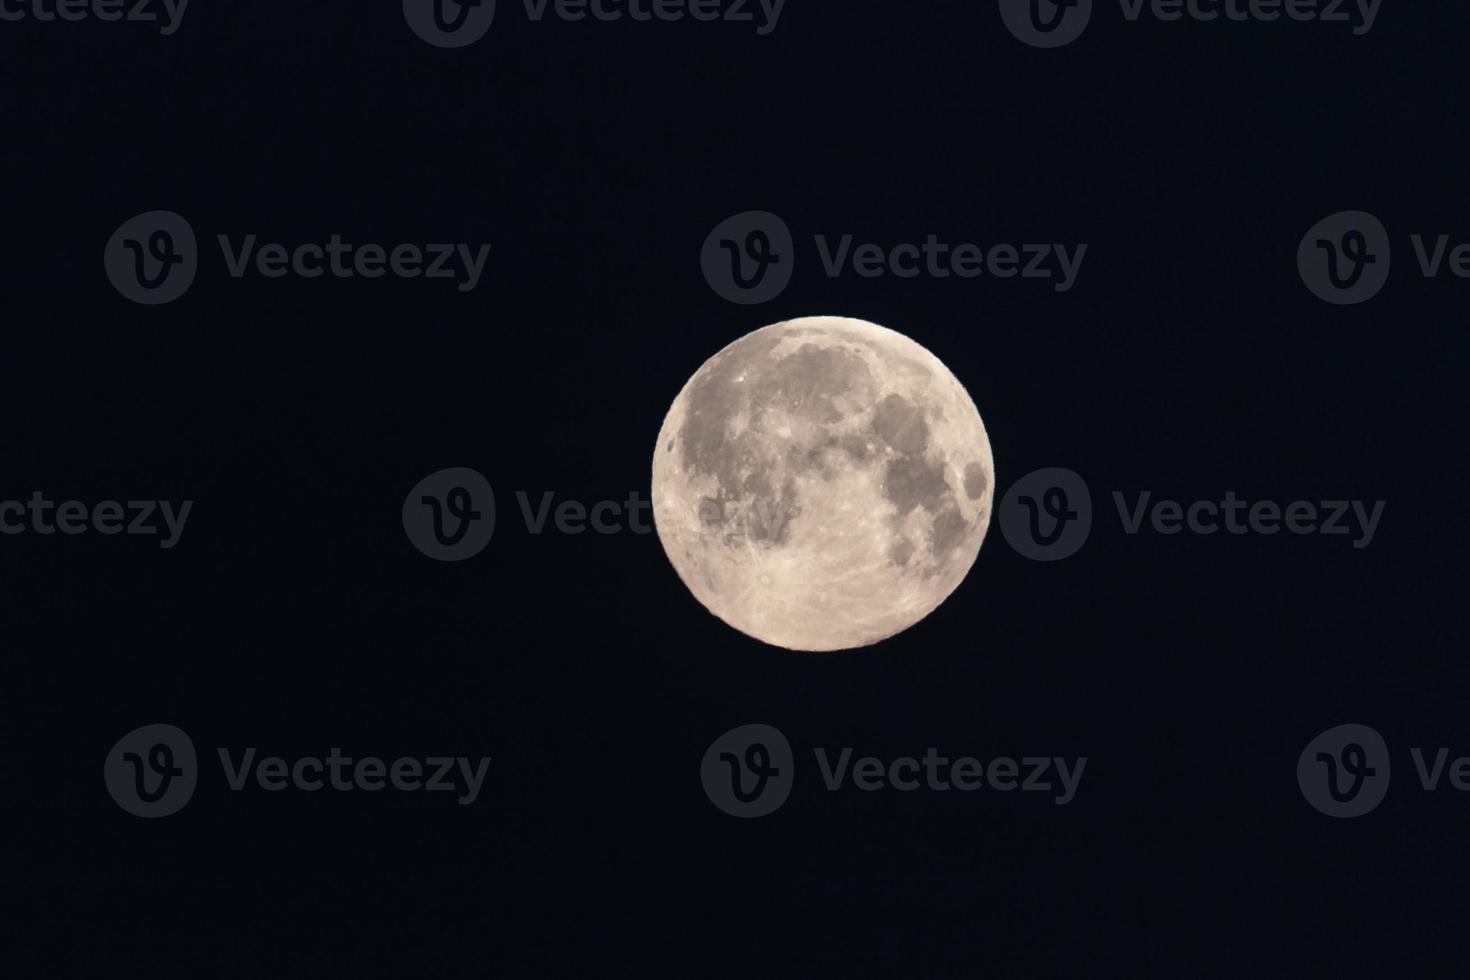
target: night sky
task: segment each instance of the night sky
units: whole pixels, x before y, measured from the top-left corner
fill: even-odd
[[[1385,0],[1365,34],[1349,22],[1168,21],[1100,0],[1077,41],[1045,50],[1013,37],[994,3],[786,2],[772,30],[753,22],[532,19],[518,0],[501,0],[485,37],[458,49],[424,43],[397,4],[190,4],[170,35],[158,23],[36,20],[30,0],[3,0],[22,20],[0,21],[0,268],[6,341],[0,348],[0,501],[193,501],[172,547],[159,509],[156,534],[36,533],[28,510],[0,511],[22,531],[0,535],[7,796],[16,976],[445,976],[762,975],[1287,977],[1460,975],[1470,797],[1450,783],[1455,759],[1470,754],[1464,624],[1466,280],[1454,275],[1453,248],[1470,239],[1464,182],[1463,9]],[[1090,488],[1093,523],[1085,545],[1058,562],[1026,558],[994,520],[972,571],[943,607],[903,634],[856,652],[804,655],[766,646],[726,626],[693,600],[651,533],[532,533],[519,503],[647,500],[655,438],[672,399],[708,356],[759,326],[818,313],[857,317],[899,330],[938,355],[975,399],[995,451],[996,498],[1041,468],[1072,469]],[[1070,802],[1039,792],[827,789],[816,758],[1087,757]],[[266,757],[491,758],[472,804],[449,792],[231,788],[219,749],[233,759]],[[1087,245],[1074,280],[826,272],[821,247],[862,244]],[[1151,501],[1385,502],[1373,535],[1161,532],[1123,520],[1145,491]],[[774,726],[795,751],[789,800],[759,820],[727,816],[704,792],[700,761],[722,733],[751,723]],[[1369,726],[1387,743],[1393,778],[1380,806],[1351,820],[1319,813],[1298,784],[1298,759],[1316,736],[1345,723]],[[197,750],[198,784],[185,808],[155,820],[124,812],[101,777],[118,739],[154,723],[178,726]],[[1306,285],[1297,250],[1317,222],[1348,209],[1376,215],[1393,249],[1387,284],[1364,303],[1325,303]],[[171,303],[140,305],[114,289],[103,254],[125,221],[159,209],[178,213],[196,236],[197,277]],[[476,470],[494,491],[494,534],[472,558],[435,562],[405,533],[404,504],[421,480],[450,466]],[[731,302],[705,275],[700,250],[718,224],[750,210],[776,214],[792,234],[790,283],[762,303]],[[356,247],[491,246],[478,279],[294,273],[290,252],[334,239]],[[285,275],[229,266],[249,236],[285,247]],[[1424,791],[1410,749],[1449,750],[1438,789]],[[1414,242],[1448,237],[1439,274],[1425,277]]]

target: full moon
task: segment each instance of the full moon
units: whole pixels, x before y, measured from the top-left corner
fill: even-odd
[[[651,488],[658,536],[678,575],[700,603],[730,626],[763,642],[798,651],[832,651],[869,645],[905,630],[932,612],[958,587],[977,557],[991,514],[994,479],[992,451],[979,412],[960,382],[933,353],[897,332],[861,320],[837,317],[808,317],[766,326],[735,341],[708,360],[683,387],[666,415],[655,449]]]

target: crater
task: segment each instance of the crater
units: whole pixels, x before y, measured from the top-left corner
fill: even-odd
[[[806,343],[790,354],[775,360],[765,367],[756,385],[756,397],[762,406],[776,406],[794,415],[806,417],[823,424],[831,424],[842,420],[845,412],[834,402],[837,398],[871,382],[871,373],[862,358],[847,350]]]
[[[970,463],[965,467],[963,484],[966,495],[971,499],[978,499],[984,495],[990,484],[984,467],[978,463]]]
[[[876,406],[872,426],[873,430],[880,438],[897,452],[904,454],[917,454],[923,451],[928,442],[928,427],[922,411],[904,398],[896,394],[889,394]]]
[[[931,463],[918,456],[903,456],[890,461],[886,468],[883,489],[884,494],[896,507],[901,517],[920,505],[931,513],[939,513],[939,504],[949,493],[942,464]]]
[[[968,523],[955,505],[951,502],[934,518],[931,529],[931,547],[937,559],[945,557],[961,543],[968,528]]]
[[[737,380],[757,371],[761,363],[779,341],[780,337],[751,335],[737,342],[718,355],[699,371],[688,390],[686,416],[679,436],[683,452],[683,466],[689,472],[716,476],[722,486],[735,486],[735,455],[730,449],[732,421],[746,410],[749,395],[746,386]]]

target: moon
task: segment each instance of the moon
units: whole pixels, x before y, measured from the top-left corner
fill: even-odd
[[[935,355],[900,333],[857,319],[823,316],[790,320],[755,330],[716,353],[687,382],[666,414],[655,449],[652,472],[654,516],[659,539],[679,576],[697,600],[728,625],[765,643],[798,651],[834,651],[870,645],[905,630],[932,612],[957,588],[977,558],[990,519],[994,482],[993,455],[979,411],[962,385]]]

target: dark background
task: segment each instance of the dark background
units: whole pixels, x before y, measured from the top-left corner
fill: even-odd
[[[724,973],[745,965],[776,976],[1462,976],[1470,797],[1419,791],[1406,747],[1470,748],[1463,649],[1466,282],[1419,278],[1407,234],[1470,236],[1464,188],[1463,10],[1387,0],[1369,36],[1339,24],[1130,23],[1101,1],[1081,40],[1056,52],[1026,48],[1005,31],[992,3],[789,2],[771,37],[749,25],[532,22],[508,0],[480,43],[442,52],[412,36],[397,4],[193,3],[171,38],[144,24],[0,22],[0,283],[4,289],[0,499],[194,499],[179,547],[128,536],[0,537],[6,745],[16,976],[524,976]],[[946,605],[903,635],[859,652],[808,656],[765,647],[708,616],[681,585],[653,535],[527,535],[513,491],[590,501],[647,489],[653,441],[671,399],[705,357],[759,325],[820,312],[856,316],[902,330],[940,356],[972,393],[993,440],[999,491],[1040,466],[1073,467],[1090,481],[1099,518],[1086,548],[1056,565],[1022,559],[993,526],[973,571]],[[1088,755],[1086,774],[1070,807],[1033,794],[823,793],[809,758],[818,744],[880,755]],[[213,752],[221,745],[284,755],[493,755],[481,800],[460,808],[447,795],[226,792]],[[1114,488],[1177,498],[1388,500],[1374,544],[1355,552],[1346,538],[1123,535],[1109,496]],[[826,279],[814,260],[814,233],[882,242],[1088,242],[1072,292],[1025,280]],[[281,241],[494,243],[478,290],[433,281],[227,278],[214,235]],[[717,734],[753,721],[783,729],[806,768],[784,809],[756,822],[725,817],[702,794],[698,761]],[[1297,241],[1322,216],[1351,207],[1375,212],[1394,235],[1395,274],[1372,302],[1336,309],[1310,295],[1295,270]],[[186,297],[156,309],[123,300],[103,275],[102,246],[127,217],[160,207],[184,214],[201,239],[201,273]],[[454,464],[478,468],[496,489],[501,520],[486,551],[459,565],[426,560],[404,538],[399,507],[421,476]],[[118,810],[98,775],[119,736],[152,721],[180,725],[201,751],[202,785],[179,815],[145,822]],[[1336,822],[1309,808],[1295,784],[1296,756],[1325,727],[1372,724],[1394,751],[1395,786],[1368,818]],[[728,304],[702,280],[698,248],[715,223],[750,208],[776,211],[798,236],[796,278],[766,306]]]

